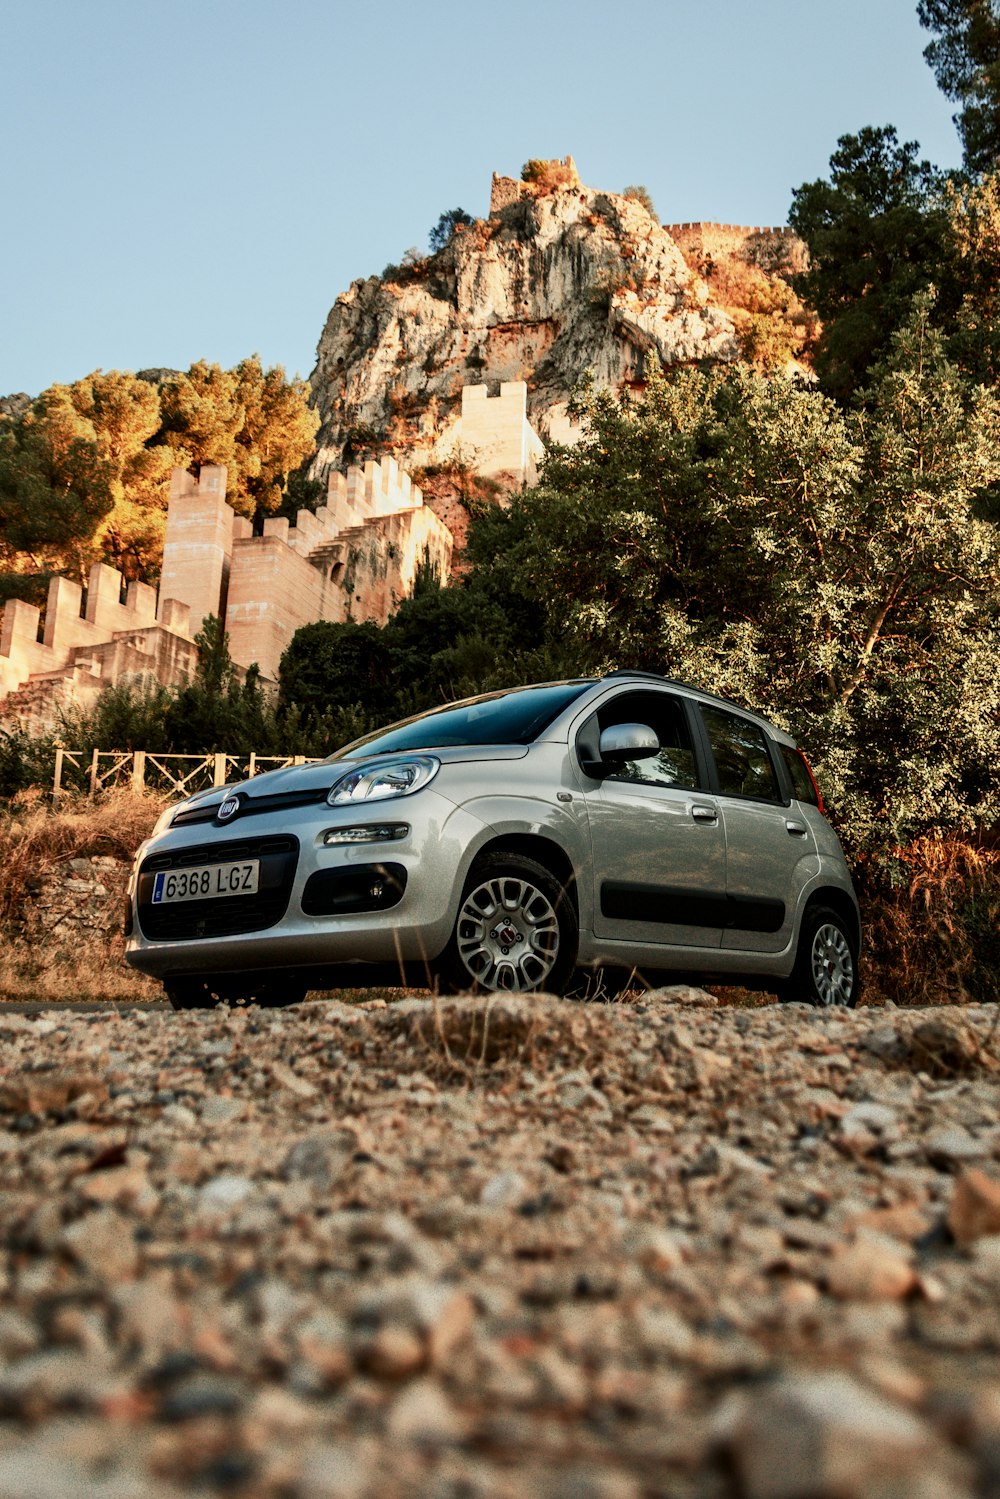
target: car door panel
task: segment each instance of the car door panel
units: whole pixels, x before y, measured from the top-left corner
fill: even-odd
[[[814,838],[803,820],[793,816],[796,809],[723,797],[719,799],[725,824],[728,855],[727,883],[730,911],[722,943],[723,948],[759,952],[778,952],[787,947],[792,938],[798,893],[818,872],[819,860]],[[790,831],[788,823],[797,823],[802,832]]]
[[[726,851],[724,827],[713,797],[660,787],[607,781],[587,796],[596,883],[595,935],[611,939],[718,948],[721,944],[726,906]],[[695,820],[694,808],[714,811],[714,817]]]
[[[647,690],[613,694],[578,733],[582,764],[593,764],[598,727],[633,722],[652,727],[660,745],[660,753],[623,765],[601,778],[585,777],[594,871],[594,934],[601,940],[719,949],[726,910],[726,857],[725,832],[716,797],[701,789],[704,769],[696,755],[689,710],[677,694]]]

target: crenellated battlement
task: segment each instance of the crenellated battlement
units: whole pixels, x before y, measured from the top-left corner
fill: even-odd
[[[807,247],[789,226],[750,226],[709,221],[697,221],[663,225],[664,229],[687,257],[713,257],[739,256],[761,263],[768,260],[790,271],[797,272],[805,269],[808,257]]]
[[[424,506],[422,492],[392,458],[329,475],[326,503],[315,511],[299,510],[292,523],[286,516],[266,519],[261,536],[254,536],[249,522],[236,515],[225,499],[225,471],[206,485],[187,484],[180,477],[172,491],[164,545],[163,578],[169,580],[170,594],[186,603],[197,625],[209,613],[223,618],[234,663],[245,668],[257,662],[265,679],[277,679],[281,656],[298,627],[321,620],[339,622],[352,617],[384,623],[397,604],[412,591],[418,568],[427,555],[444,579],[449,575],[452,539],[446,527]]]
[[[795,238],[795,232],[788,226],[749,226],[708,221],[694,221],[674,224],[662,224],[663,229],[674,237],[679,233],[694,231],[718,231],[739,236],[744,239],[754,236],[777,236]]]
[[[482,476],[501,479],[509,483],[533,485],[537,479],[537,465],[544,453],[544,446],[527,417],[527,385],[523,380],[500,382],[498,394],[491,394],[486,384],[465,385],[462,390],[461,415],[439,442],[440,457],[445,457],[447,448],[457,452]]]

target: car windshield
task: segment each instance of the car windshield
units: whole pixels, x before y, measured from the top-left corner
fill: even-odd
[[[393,751],[425,749],[438,747],[529,743],[548,727],[561,711],[591,686],[592,682],[588,680],[536,686],[487,695],[425,713],[354,743],[330,758],[356,758]]]

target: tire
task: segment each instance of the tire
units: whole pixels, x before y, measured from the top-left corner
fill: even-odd
[[[290,977],[285,981],[281,977],[259,978],[249,975],[238,985],[228,987],[223,979],[218,989],[212,979],[190,978],[164,981],[165,995],[174,1010],[211,1009],[223,1003],[246,1005],[254,1003],[267,1008],[285,1007],[302,1002],[307,991],[305,984]]]
[[[779,997],[786,1002],[797,1000],[821,1007],[855,1007],[860,994],[859,958],[856,940],[839,914],[829,907],[815,906],[807,909],[802,922],[795,965],[790,978],[780,987]]]
[[[486,854],[474,863],[466,880],[453,932],[442,961],[441,973],[451,992],[527,992],[541,989],[562,995],[574,973],[578,943],[578,922],[573,902],[557,877],[537,860],[517,854]]]

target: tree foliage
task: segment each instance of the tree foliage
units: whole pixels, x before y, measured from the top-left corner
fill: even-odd
[[[957,299],[950,218],[943,195],[943,179],[937,169],[919,157],[917,142],[900,143],[894,127],[884,126],[841,137],[830,161],[830,176],[795,188],[789,223],[809,248],[809,268],[794,280],[795,289],[818,312],[823,324],[816,354],[816,367],[825,391],[844,401],[864,382],[867,371],[887,352],[893,334],[907,317],[914,294],[933,285],[939,289],[938,316],[950,314]]]
[[[668,672],[761,707],[792,726],[813,749],[856,850],[995,815],[1000,795],[997,761],[1000,696],[994,665],[999,544],[989,507],[1000,473],[1000,404],[991,392],[969,386],[947,361],[926,298],[920,300],[873,377],[860,410],[846,414],[821,393],[746,370],[678,373],[667,380],[653,369],[641,403],[603,393],[589,399],[585,440],[549,456],[540,488],[490,519],[493,565],[482,559],[475,570],[480,594],[493,570],[512,610],[516,596],[543,612],[542,638],[580,670],[630,666]]]
[[[0,542],[8,562],[37,571],[57,569],[85,576],[92,560],[106,560],[130,577],[155,577],[161,555],[171,467],[221,463],[229,468],[228,499],[240,512],[255,518],[275,512],[283,502],[288,479],[311,453],[317,424],[304,382],[286,380],[280,366],[265,371],[256,355],[228,371],[201,361],[182,374],[170,374],[162,385],[126,372],[96,372],[73,384],[51,386],[18,417],[0,422]]]
[[[652,197],[647,187],[641,184],[630,184],[623,189],[623,197],[633,200],[643,206],[654,221],[659,222]]]
[[[993,171],[974,182],[949,186],[947,198],[955,250],[956,282],[961,294],[949,343],[949,352],[962,369],[979,382],[995,385],[1000,381],[1000,171]]]
[[[965,169],[975,175],[995,170],[1000,160],[1000,10],[994,0],[919,0],[917,11],[921,25],[934,35],[924,53],[945,96],[962,106],[953,118],[962,141]]]
[[[471,225],[475,220],[460,206],[442,213],[429,233],[428,242],[431,253],[436,254],[448,245],[457,227]]]

